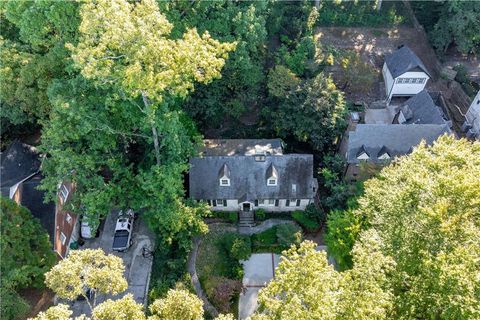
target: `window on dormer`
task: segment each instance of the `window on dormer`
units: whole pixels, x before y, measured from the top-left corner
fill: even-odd
[[[230,186],[230,180],[228,179],[223,178],[221,179],[220,180],[220,185],[223,186]]]
[[[268,179],[268,185],[273,186],[277,185],[277,179]]]
[[[60,188],[60,192],[59,194],[61,201],[62,204],[64,204],[68,198],[69,192],[68,188],[63,184],[62,184]]]

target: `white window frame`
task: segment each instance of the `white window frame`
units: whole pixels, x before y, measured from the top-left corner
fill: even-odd
[[[60,232],[60,240],[63,246],[64,245],[66,244],[66,237],[64,233],[62,232]]]
[[[265,205],[265,199],[258,199],[258,206],[262,206]]]
[[[266,156],[263,154],[255,154],[254,159],[255,161],[260,162],[264,162],[266,160]]]
[[[267,205],[270,206],[274,206],[275,204],[275,199],[267,199],[266,202],[267,200]]]
[[[70,214],[68,213],[66,213],[65,219],[67,222],[67,223],[71,224],[72,222],[72,218]]]
[[[230,186],[230,179],[223,177],[220,180],[220,186]],[[225,182],[227,183],[222,183]]]
[[[224,206],[226,200],[222,199],[216,199],[216,206]]]
[[[68,198],[69,192],[68,188],[63,184],[60,186],[59,195],[59,196],[61,200],[62,204],[64,204]]]
[[[267,185],[270,186],[276,186],[277,184],[277,179],[275,178],[269,178],[267,181]]]

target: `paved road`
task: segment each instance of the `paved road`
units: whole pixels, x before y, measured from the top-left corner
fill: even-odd
[[[132,294],[137,302],[146,305],[147,301],[147,292],[149,283],[152,264],[152,259],[142,257],[142,249],[144,245],[153,247],[153,243],[154,235],[147,227],[140,217],[135,221],[133,229],[133,245],[125,253],[114,252],[111,250],[116,218],[119,212],[115,209],[106,219],[103,231],[101,233],[99,238],[88,240],[80,249],[92,248],[94,249],[101,248],[108,254],[113,254],[122,258],[125,266],[125,276],[129,286],[125,293],[115,296],[100,294],[97,298],[97,305],[107,299],[111,299],[115,300],[122,297],[128,293]],[[90,315],[89,307],[85,301],[76,301],[69,304],[74,312],[73,317],[82,314]]]

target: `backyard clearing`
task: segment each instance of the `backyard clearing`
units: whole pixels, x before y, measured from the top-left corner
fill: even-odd
[[[428,42],[423,33],[411,27],[400,26],[402,27],[385,28],[353,27],[321,27],[316,29],[315,39],[321,43],[321,47],[328,51],[329,49],[350,51],[354,51],[360,55],[363,61],[374,67],[378,73],[378,85],[374,85],[368,93],[364,94],[354,94],[348,91],[348,87],[346,94],[348,100],[353,101],[362,101],[368,104],[374,101],[384,99],[384,94],[382,84],[381,70],[384,62],[384,55],[393,52],[399,45],[407,45],[417,54],[434,76],[435,79],[439,76],[438,71],[437,59],[435,53]],[[332,68],[331,72],[334,78],[341,70]],[[429,86],[433,83],[429,81]]]

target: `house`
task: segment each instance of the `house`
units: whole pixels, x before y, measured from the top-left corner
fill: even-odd
[[[413,124],[407,125],[379,124],[357,124],[355,131],[349,132],[348,144],[346,155],[347,168],[346,173],[346,179],[350,181],[356,181],[361,171],[361,167],[362,163],[381,167],[387,164],[394,158],[408,154],[412,152],[414,147],[418,145],[423,140],[429,145],[433,143],[440,135],[451,133],[449,126],[445,124]]]
[[[430,93],[426,90],[422,90],[421,92],[410,98],[402,104],[394,109],[395,113],[392,123],[395,124],[447,124],[452,125],[451,124],[439,106],[433,101],[439,99],[440,93]]]
[[[57,203],[52,202],[44,203],[45,192],[37,189],[43,178],[40,171],[41,167],[41,156],[35,147],[16,141],[11,144],[1,156],[0,184],[2,196],[8,197],[17,203],[29,209],[33,216],[39,219],[41,225],[47,232],[54,251],[62,258],[66,257],[71,244],[78,241],[79,227],[78,220],[76,215],[64,209],[64,205],[68,200],[73,191],[73,187],[69,182],[60,183]]]
[[[412,96],[420,92],[425,88],[427,81],[432,77],[425,66],[415,53],[408,46],[403,46],[391,54],[386,56],[382,71],[385,85],[387,105],[394,96]]]
[[[465,116],[465,121],[462,127],[462,131],[466,134],[467,138],[480,140],[480,90],[473,100]]]
[[[313,156],[308,154],[283,154],[283,148],[281,139],[224,139],[220,140],[205,140],[199,156],[190,160],[189,184],[189,195],[192,199],[208,203],[212,210],[225,211],[242,211],[246,212],[261,208],[267,211],[285,211],[304,210],[306,206],[312,202],[318,188],[317,182],[313,175]]]

